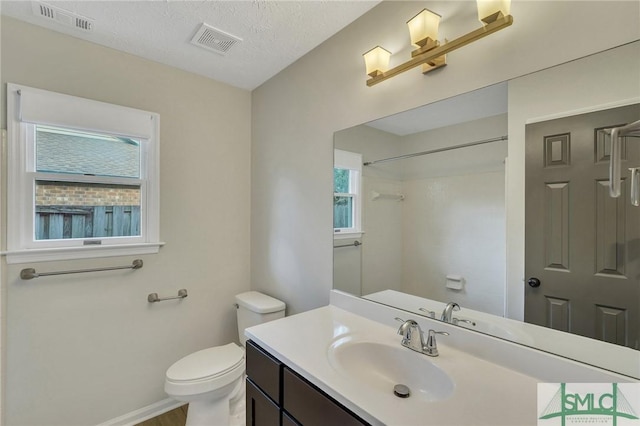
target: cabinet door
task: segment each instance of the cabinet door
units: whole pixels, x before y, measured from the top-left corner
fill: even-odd
[[[293,419],[285,412],[283,412],[282,415],[282,426],[300,426],[300,424],[298,423]]]
[[[250,340],[248,340],[246,346],[246,374],[260,389],[278,404],[281,404],[280,397],[280,372],[282,364],[280,362]]]
[[[296,421],[305,426],[325,426],[329,425],[352,426],[361,426],[367,424],[332,399],[321,391],[300,377],[285,366],[283,374],[283,409],[287,411]]]
[[[248,378],[246,381],[246,426],[280,426],[280,408],[268,397]]]

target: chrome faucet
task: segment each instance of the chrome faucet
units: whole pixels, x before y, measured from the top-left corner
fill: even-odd
[[[431,329],[428,332],[427,342],[424,341],[424,335],[419,325],[416,321],[410,319],[405,321],[399,318],[395,318],[400,321],[404,321],[398,330],[398,334],[403,336],[401,343],[401,345],[417,352],[434,357],[439,355],[435,335],[438,334],[447,335],[450,333],[442,332],[438,332]]]
[[[452,312],[455,311],[459,311],[460,307],[457,303],[453,302],[449,302],[444,309],[442,314],[441,317],[441,321],[448,322],[450,323],[452,320]]]
[[[418,352],[422,352],[425,345],[424,340],[423,333],[419,325],[416,321],[410,319],[405,321],[401,325],[398,330],[398,334],[402,335],[403,337],[401,344],[406,347],[413,350]]]

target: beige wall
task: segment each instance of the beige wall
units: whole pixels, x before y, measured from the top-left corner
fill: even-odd
[[[331,194],[332,136],[335,131],[418,106],[539,70],[640,38],[638,2],[515,1],[512,5],[514,25],[449,55],[447,67],[424,77],[415,69],[371,88],[366,86],[362,53],[379,44],[393,50],[395,65],[399,58],[409,59],[406,23],[422,6],[414,2],[384,2],[253,92],[252,97],[252,169],[251,266],[252,288],[263,290],[286,301],[291,312],[299,312],[326,304],[332,284],[332,217]],[[450,39],[478,27],[473,2],[448,2],[450,8],[457,8],[456,15],[446,15],[440,26],[442,35]],[[437,12],[446,2],[432,2],[429,6]],[[510,188],[517,193],[522,188]]]
[[[5,419],[7,425],[88,425],[105,421],[164,399],[163,381],[166,368],[179,358],[198,349],[237,340],[233,294],[249,290],[250,132],[250,93],[214,81],[3,17],[1,32],[2,111],[6,108],[5,83],[11,82],[156,112],[161,115],[161,239],[167,243],[157,255],[142,256],[145,266],[138,271],[79,274],[22,281],[17,277],[21,268],[30,267],[45,271],[129,264],[134,257],[74,261],[3,265],[3,285],[6,317],[5,362]],[[156,292],[161,296],[174,296],[181,287],[189,291],[188,299],[149,305],[146,300],[149,293]],[[6,127],[4,111],[1,126]]]

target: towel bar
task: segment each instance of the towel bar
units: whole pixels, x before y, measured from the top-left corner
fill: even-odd
[[[153,293],[149,294],[147,299],[149,303],[153,303],[163,301],[177,299],[182,299],[187,297],[188,296],[187,291],[186,289],[181,289],[178,291],[178,295],[173,297],[159,298],[157,293]]]
[[[135,270],[143,267],[143,261],[140,259],[135,259],[132,263],[132,265],[124,266],[111,267],[107,267],[87,269],[78,270],[58,271],[53,272],[37,273],[34,268],[26,268],[21,270],[20,274],[20,278],[24,280],[29,280],[35,278],[46,276],[60,275],[80,273],[91,272],[105,271],[127,269],[131,269]]]

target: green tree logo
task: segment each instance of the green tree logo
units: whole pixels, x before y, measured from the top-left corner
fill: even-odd
[[[639,419],[633,408],[625,396],[619,388],[617,383],[612,383],[611,392],[567,392],[566,383],[561,383],[558,390],[551,399],[540,415],[539,419],[543,420],[555,418],[560,418],[562,426],[565,426],[567,418],[573,416],[581,416],[580,423],[589,423],[593,421],[596,416],[602,420],[608,416],[612,422],[613,426],[617,426],[617,422],[619,418],[635,420]],[[581,387],[585,387],[584,383]]]

